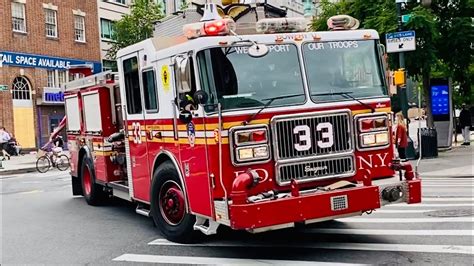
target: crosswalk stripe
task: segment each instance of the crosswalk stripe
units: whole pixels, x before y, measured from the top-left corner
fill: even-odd
[[[420,180],[423,182],[430,182],[434,183],[438,182],[439,183],[456,182],[466,183],[470,183],[474,182],[474,178],[459,178],[443,179],[435,178],[427,179],[425,178]]]
[[[403,206],[405,208],[414,208],[422,207],[426,208],[437,207],[473,207],[474,205],[474,203],[462,203],[442,204],[426,204],[422,203],[412,204],[400,203],[398,204],[389,205],[385,206],[385,208],[394,207],[399,207]]]
[[[374,214],[383,213],[399,213],[397,214],[406,213],[423,213],[433,211],[435,210],[425,209],[408,210],[404,209],[385,209],[381,208],[383,209],[378,209],[373,212]]]
[[[364,265],[362,264],[353,264],[337,262],[302,261],[284,260],[253,259],[228,258],[212,257],[181,256],[166,256],[160,255],[138,254],[124,254],[112,260],[114,261],[139,262],[146,263],[182,264],[203,265],[267,265],[271,264],[282,265],[353,265]]]
[[[456,184],[444,185],[438,184],[440,185],[423,184],[422,183],[422,187],[474,187],[474,184]]]
[[[463,201],[464,202],[469,202],[474,201],[474,198],[470,197],[445,197],[441,198],[431,197],[423,197],[422,200],[422,202],[447,202],[454,201],[459,202]]]
[[[157,239],[147,244],[151,245],[162,246],[183,246],[206,247],[263,247],[298,248],[321,249],[361,250],[366,251],[382,251],[415,252],[438,253],[470,254],[474,253],[474,246],[454,245],[429,245],[407,244],[393,244],[371,243],[355,243],[333,242],[301,243],[274,243],[276,242],[268,243],[234,242],[236,241],[230,242],[218,241],[210,243],[190,244],[183,244],[171,242],[165,239]]]
[[[380,235],[403,236],[461,236],[472,237],[474,231],[470,230],[400,230],[396,229],[392,230],[388,229],[350,229],[328,228],[312,228],[306,229],[306,228],[301,231],[307,233],[330,234],[338,234],[361,235]]]
[[[358,217],[354,218],[347,218],[335,219],[340,222],[357,223],[440,223],[453,222],[470,223],[474,222],[474,217],[444,217],[422,218],[363,218]]]

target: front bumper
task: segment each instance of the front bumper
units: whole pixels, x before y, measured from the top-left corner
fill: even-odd
[[[302,192],[299,196],[289,196],[277,199],[243,204],[229,204],[229,214],[230,226],[234,229],[243,229],[256,232],[294,226],[295,222],[309,223],[335,219],[340,217],[358,215],[366,211],[377,209],[384,205],[405,202],[409,204],[421,202],[421,180],[417,179],[400,181],[392,179],[375,181],[371,186],[359,186],[351,188],[338,190],[307,193]],[[399,188],[402,193],[400,199],[393,201],[387,201],[382,195],[385,189]]]

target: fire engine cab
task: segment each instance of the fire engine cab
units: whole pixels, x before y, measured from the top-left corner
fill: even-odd
[[[383,50],[376,30],[355,30],[357,21],[347,16],[336,16],[327,23],[333,30],[325,32],[306,32],[307,24],[304,19],[266,18],[256,21],[254,34],[239,35],[234,20],[217,18],[183,26],[184,36],[173,40],[157,37],[148,39],[120,50],[117,57],[118,73],[106,72],[76,80],[65,86],[68,143],[71,156],[73,195],[83,195],[88,204],[99,205],[112,196],[135,202],[137,206],[137,213],[152,217],[156,225],[167,239],[179,242],[196,241],[196,233],[214,234],[220,225],[255,233],[362,214],[389,204],[404,203],[411,204],[421,202],[421,181],[408,162],[401,162],[394,154],[391,133],[393,121],[384,73]]]

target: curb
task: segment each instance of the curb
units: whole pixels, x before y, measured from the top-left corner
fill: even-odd
[[[28,168],[15,169],[9,170],[0,170],[0,177],[3,176],[18,174],[20,174],[34,172],[36,171],[36,167],[30,167]]]

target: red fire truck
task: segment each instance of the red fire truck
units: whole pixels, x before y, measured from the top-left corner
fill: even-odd
[[[384,73],[383,50],[375,30],[336,30],[324,32],[307,32],[305,19],[272,18],[257,21],[255,34],[237,35],[232,19],[218,19],[184,26],[184,37],[173,41],[151,38],[123,49],[118,52],[118,73],[106,72],[76,80],[65,86],[68,145],[71,153],[72,185],[74,195],[83,195],[88,204],[99,205],[112,196],[135,202],[137,206],[137,213],[152,217],[156,225],[167,239],[179,242],[194,241],[198,231],[208,235],[216,233],[219,224],[254,233],[363,214],[388,204],[421,202],[421,182],[409,163],[403,162],[394,157],[391,133],[393,121]],[[343,28],[350,24],[350,19],[343,17]],[[329,25],[337,25],[337,17]]]

